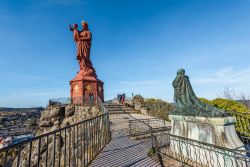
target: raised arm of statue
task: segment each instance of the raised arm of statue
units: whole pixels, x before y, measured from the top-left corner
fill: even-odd
[[[69,23],[69,27],[70,31],[73,31],[73,36],[75,41],[78,41],[79,39],[79,33],[78,28],[78,24],[76,24],[70,25]]]

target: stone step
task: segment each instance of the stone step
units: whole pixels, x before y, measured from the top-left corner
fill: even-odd
[[[132,107],[124,106],[104,106],[107,108],[130,108]]]
[[[130,113],[130,114],[134,113],[138,113],[135,111],[131,111],[133,110],[129,111],[108,111],[110,115],[111,114],[125,114]]]
[[[137,111],[134,111],[134,109],[123,104],[117,104],[107,103],[109,104],[104,104],[104,105],[109,113],[114,113],[114,114],[118,113],[122,113],[121,114],[126,112],[127,113],[134,113]]]
[[[105,107],[107,108],[114,109],[127,108],[131,109],[133,108],[127,107],[123,106],[125,107]]]
[[[118,105],[114,106],[115,105],[111,106],[105,105],[106,108],[132,108],[124,105],[122,105],[116,106]]]
[[[126,107],[128,106],[122,105],[103,105],[106,107]]]
[[[108,106],[112,107],[119,106],[117,107],[122,106],[126,106],[127,108],[127,105],[121,104],[104,104],[104,106]]]
[[[128,106],[126,105],[121,105],[123,104],[116,105],[118,104],[106,105],[104,103],[104,106],[111,106],[109,107],[118,106]]]
[[[134,109],[126,108],[121,109],[117,108],[113,108],[111,109],[107,108],[108,111],[129,111]]]

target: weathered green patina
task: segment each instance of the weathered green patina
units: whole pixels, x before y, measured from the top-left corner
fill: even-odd
[[[189,80],[189,77],[185,75],[185,71],[184,69],[180,69],[177,71],[177,75],[175,79],[172,84],[173,84],[174,90],[174,100],[176,104],[176,108],[173,110],[172,114],[185,115],[195,116],[199,116],[218,117],[225,116],[225,111],[217,108],[213,106],[208,105],[200,101],[196,96],[193,90]]]

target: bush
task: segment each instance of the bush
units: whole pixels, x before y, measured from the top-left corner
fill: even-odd
[[[151,116],[161,118],[165,120],[169,120],[168,117],[169,114],[172,110],[173,112],[174,106],[169,103],[166,102],[160,99],[158,99],[150,98],[145,100],[145,107],[147,108],[149,116]]]
[[[209,100],[204,98],[199,98],[200,100],[201,101],[207,104],[212,105],[218,108],[223,109],[227,111],[232,111],[243,112],[247,112],[248,110],[244,104],[243,106],[243,104],[233,100],[225,99],[221,98],[217,98],[213,100]]]
[[[200,101],[214,106],[222,109],[227,110],[230,115],[235,117],[237,121],[236,124],[236,131],[242,135],[246,136],[250,136],[250,128],[249,130],[250,124],[250,114],[248,111],[247,107],[241,103],[238,102],[233,100],[225,99],[221,98],[217,98],[213,100],[208,100],[204,98],[200,98]]]
[[[139,110],[141,107],[142,106],[144,105],[144,99],[141,95],[137,94],[139,95],[135,95],[132,99],[131,101],[133,106],[134,106],[136,110]]]

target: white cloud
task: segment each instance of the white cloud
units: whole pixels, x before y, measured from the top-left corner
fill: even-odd
[[[137,94],[141,94],[142,96],[146,98],[151,97],[163,99],[170,101],[172,101],[172,91],[173,91],[171,83],[168,83],[167,80],[153,79],[149,80],[137,81],[120,81],[118,82],[114,85],[110,85],[110,86],[105,92],[105,96],[107,100],[112,98],[118,93],[124,93],[128,96],[131,96],[132,92],[135,96]]]
[[[250,95],[250,86],[249,88],[250,82],[250,68],[245,68],[238,70],[235,69],[231,67],[226,67],[228,68],[223,68],[218,71],[211,74],[206,78],[196,78],[190,79],[195,92],[198,97],[204,97],[210,99],[212,99],[218,97],[224,89],[229,87],[229,88],[233,89],[236,95],[239,95],[241,92],[245,94]]]
[[[241,83],[245,82],[246,83],[250,83],[250,68],[243,69],[239,70],[234,70],[233,68],[229,67],[228,67],[220,70],[206,78],[201,78],[195,79],[194,78],[193,83]]]

